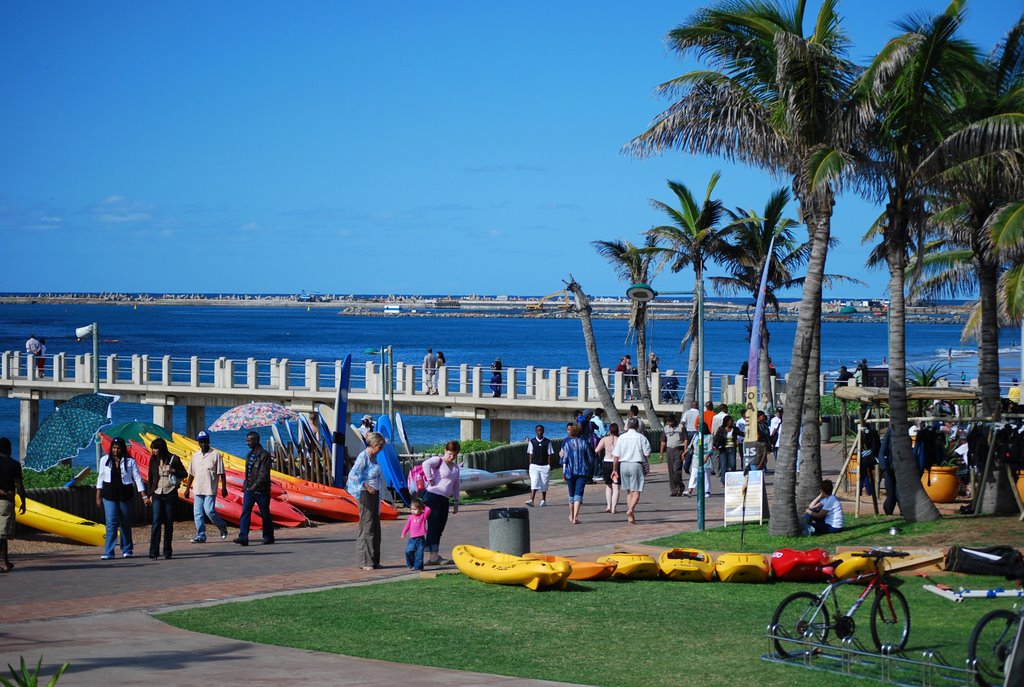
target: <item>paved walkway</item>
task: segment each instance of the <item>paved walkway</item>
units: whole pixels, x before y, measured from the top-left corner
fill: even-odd
[[[359,571],[355,555],[356,524],[347,522],[279,532],[276,545],[260,546],[257,537],[247,549],[216,539],[200,546],[188,543],[193,531],[188,523],[176,524],[175,559],[152,561],[147,558],[148,539],[137,549],[143,557],[100,562],[98,548],[15,557],[16,570],[0,577],[0,638],[0,666],[17,663],[21,655],[34,664],[42,655],[47,676],[66,660],[72,665],[60,684],[81,685],[137,684],[190,685],[208,681],[213,684],[269,684],[279,679],[338,685],[419,684],[471,685],[500,683],[516,685],[551,685],[547,682],[430,668],[411,669],[405,665],[255,644],[195,634],[164,625],[150,617],[151,612],[226,601],[411,577],[404,565],[404,541],[399,538],[403,520],[383,523],[382,570]],[[696,527],[696,498],[670,498],[664,465],[656,465],[637,511],[638,524],[628,525],[623,511],[615,515],[604,513],[603,485],[588,486],[579,526],[568,523],[565,486],[552,487],[547,507],[530,509],[531,549],[542,552],[603,554],[631,544]],[[450,519],[441,545],[446,555],[454,544],[488,545],[488,511],[493,508],[523,506],[522,495],[465,507]],[[707,500],[706,525],[712,527],[722,523],[722,500],[720,484],[713,481],[714,495]],[[839,449],[824,452],[825,472],[836,472],[842,463]],[[180,603],[167,604],[169,588]]]

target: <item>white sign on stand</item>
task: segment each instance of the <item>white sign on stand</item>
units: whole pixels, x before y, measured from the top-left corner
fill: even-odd
[[[764,490],[763,471],[755,470],[750,470],[746,477],[742,471],[733,471],[725,473],[724,512],[724,524],[747,522],[763,523],[764,517]],[[746,493],[744,498],[744,485]]]

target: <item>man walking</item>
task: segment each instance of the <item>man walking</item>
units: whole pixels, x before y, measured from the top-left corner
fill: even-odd
[[[613,465],[612,478],[621,484],[621,488],[627,492],[627,519],[630,524],[636,524],[635,510],[644,487],[645,467],[651,448],[649,442],[645,436],[639,432],[638,418],[630,417],[627,421],[627,432],[618,439],[613,450]]]
[[[209,434],[205,431],[201,431],[195,436],[200,448],[194,452],[190,462],[189,471],[184,491],[184,498],[188,499],[190,491],[194,487],[194,506],[193,510],[196,534],[191,543],[206,543],[206,517],[219,529],[221,541],[227,539],[227,527],[225,522],[215,510],[218,479],[220,483],[222,497],[226,498],[228,494],[222,454],[211,448]]]
[[[529,459],[529,474],[531,486],[531,498],[525,503],[532,508],[535,504],[535,498],[538,490],[541,494],[540,507],[546,506],[546,497],[549,481],[550,463],[554,450],[550,440],[544,436],[544,426],[539,424],[535,428],[535,437],[529,440],[527,448]]]
[[[262,447],[260,436],[256,431],[250,431],[245,438],[250,451],[247,455],[243,497],[243,507],[238,536],[232,541],[242,546],[247,546],[252,512],[254,506],[258,505],[262,522],[263,544],[271,544],[275,542],[273,524],[270,509],[270,478],[272,455]]]
[[[427,395],[437,395],[437,358],[433,353],[431,348],[428,347],[427,352],[423,360],[422,366],[424,390]]]
[[[683,468],[682,455],[686,447],[683,428],[679,427],[674,414],[669,416],[665,425],[661,440],[660,452],[666,457],[670,490],[670,496],[675,497],[682,496],[684,491]]]
[[[10,562],[8,556],[8,541],[13,537],[15,521],[15,494],[21,497],[21,503],[18,513],[23,515],[26,511],[26,496],[22,478],[22,465],[11,457],[12,447],[10,439],[6,437],[0,437],[0,557],[3,561],[0,565],[0,572],[5,573],[10,571],[14,566]]]

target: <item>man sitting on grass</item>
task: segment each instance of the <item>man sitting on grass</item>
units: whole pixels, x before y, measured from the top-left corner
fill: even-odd
[[[833,495],[834,486],[832,481],[827,479],[821,481],[821,493],[813,500],[805,511],[804,520],[806,535],[824,534],[842,531],[844,524],[844,515],[842,505],[838,498]]]

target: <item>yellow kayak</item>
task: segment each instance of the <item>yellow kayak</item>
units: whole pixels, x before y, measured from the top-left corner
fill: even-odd
[[[617,563],[613,562],[601,563],[594,561],[582,561],[567,557],[535,553],[525,553],[524,558],[545,561],[550,563],[561,562],[568,562],[572,567],[572,572],[568,579],[581,581],[585,580],[596,581],[607,579],[612,575],[617,567]]]
[[[709,554],[698,549],[674,548],[662,553],[659,558],[659,566],[661,574],[665,579],[681,581],[711,581],[715,570],[715,562]]]
[[[836,578],[841,579],[853,578],[863,573],[875,572],[877,568],[873,559],[869,557],[855,556],[852,553],[863,553],[861,552],[846,552],[841,554],[837,553],[834,559],[840,561],[835,567],[834,574]]]
[[[615,562],[618,566],[612,575],[612,579],[654,579],[658,577],[660,570],[657,562],[650,556],[646,554],[625,552],[617,552],[597,559],[599,563],[608,563]]]
[[[716,562],[716,571],[720,580],[726,582],[762,583],[767,581],[769,573],[769,564],[768,557],[762,554],[744,553],[726,553],[720,555]]]
[[[571,564],[563,561],[553,563],[510,555],[479,547],[468,545],[460,545],[453,548],[452,559],[460,571],[468,577],[486,583],[512,585],[523,585],[533,590],[554,586],[565,588],[572,570]]]
[[[105,541],[106,526],[45,505],[31,499],[26,499],[26,514],[20,514],[21,497],[16,495],[15,500],[15,510],[16,522],[37,529],[55,534],[85,544],[95,546],[103,546]]]

